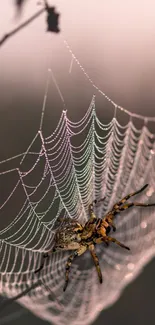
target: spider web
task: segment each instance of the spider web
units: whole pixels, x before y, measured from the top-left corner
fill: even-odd
[[[139,274],[143,267],[155,253],[155,212],[153,207],[148,209],[136,208],[131,209],[118,215],[115,221],[117,229],[116,238],[131,248],[130,252],[125,251],[119,247],[112,244],[107,248],[103,244],[96,248],[104,280],[102,286],[98,283],[98,279],[95,268],[87,252],[74,263],[71,268],[69,285],[65,293],[63,293],[65,265],[69,252],[60,252],[52,254],[49,260],[45,260],[45,266],[39,275],[33,272],[40,266],[42,259],[42,253],[52,248],[54,244],[54,235],[60,224],[59,217],[70,217],[84,224],[88,218],[88,205],[96,198],[104,198],[106,199],[95,208],[96,215],[101,218],[112,206],[116,202],[125,195],[140,188],[145,184],[149,184],[148,189],[137,198],[139,202],[155,202],[155,182],[153,177],[155,170],[155,135],[148,130],[147,121],[155,122],[155,118],[149,118],[134,114],[117,105],[100,90],[93,83],[65,41],[65,43],[72,57],[70,71],[73,63],[77,63],[84,75],[96,90],[100,92],[114,107],[112,120],[104,124],[104,110],[100,119],[97,114],[96,99],[94,95],[90,100],[90,104],[82,118],[78,122],[74,122],[68,118],[65,108],[54,131],[46,137],[43,132],[44,116],[51,72],[49,69],[39,130],[26,151],[22,154],[0,162],[0,182],[9,184],[10,178],[15,182],[0,202],[0,214],[4,224],[8,211],[12,211],[4,226],[0,228],[0,274],[1,280],[0,293],[8,297],[14,297],[33,285],[32,290],[26,295],[20,298],[19,302],[38,316],[55,324],[90,324],[96,318],[100,311],[112,304],[119,296],[123,288]],[[117,116],[121,116],[122,112],[127,114],[128,120],[125,125],[119,123]],[[134,122],[134,117],[142,121],[142,126],[138,129]],[[54,81],[63,102],[64,102],[60,89]],[[40,277],[43,285],[35,285]]]

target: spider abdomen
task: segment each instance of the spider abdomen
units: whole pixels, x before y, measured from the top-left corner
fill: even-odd
[[[81,225],[77,223],[78,224],[69,224],[64,227],[57,232],[55,238],[55,242],[54,249],[57,250],[75,250],[79,248],[80,247],[79,243],[81,242],[81,237],[79,231],[80,229],[81,231]]]

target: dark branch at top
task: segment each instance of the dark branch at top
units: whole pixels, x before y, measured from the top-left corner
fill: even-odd
[[[0,40],[0,46],[2,46],[7,39],[11,37],[24,28],[28,25],[38,17],[45,11],[47,12],[47,31],[57,33],[60,31],[58,24],[59,24],[59,18],[60,14],[59,14],[55,11],[55,7],[52,7],[48,5],[47,1],[43,1],[45,2],[45,4],[44,8],[43,8],[23,23],[8,33],[5,34]]]

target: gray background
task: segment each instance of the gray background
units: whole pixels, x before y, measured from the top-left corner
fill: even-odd
[[[52,1],[61,15],[60,21],[61,35],[55,35],[46,32],[46,15],[42,15],[31,24],[3,44],[0,49],[0,149],[0,161],[9,157],[25,151],[38,129],[48,68],[51,67],[64,97],[69,117],[74,120],[79,120],[88,107],[92,97],[95,92],[78,67],[74,63],[71,75],[68,73],[71,60],[71,56],[66,49],[63,43],[63,38],[67,40],[75,54],[96,85],[118,104],[133,112],[150,116],[155,115],[154,105],[155,101],[154,85],[155,81],[155,6],[154,1],[124,1],[120,0],[102,1],[74,1],[74,5],[69,1]],[[154,259],[134,283],[130,284],[116,304],[101,314],[95,324],[105,323],[114,324],[130,323],[135,324],[154,324],[155,317],[154,304],[154,282],[155,264]],[[7,32],[11,30],[38,10],[40,10],[35,1],[27,0],[21,16],[17,14],[13,1],[7,0],[1,5],[0,16],[0,38]],[[44,124],[44,131],[46,135],[52,132],[59,119],[63,106],[54,84],[51,82]],[[21,312],[20,318],[12,319],[19,315],[13,313],[22,309],[19,305],[14,304],[6,309],[3,315],[9,315],[9,319],[5,317],[2,324],[7,322],[11,324],[44,324],[46,323],[36,318],[27,311]],[[98,95],[97,102],[98,115],[108,120],[112,118],[114,110],[102,97]],[[127,118],[125,114],[117,112],[117,116],[123,123]],[[3,188],[1,183],[0,191],[2,195]],[[149,127],[153,130],[154,126],[150,123]]]

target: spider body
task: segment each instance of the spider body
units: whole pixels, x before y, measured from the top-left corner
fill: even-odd
[[[53,250],[53,251],[64,250],[72,250],[77,249],[80,247],[81,237],[81,232],[83,228],[82,225],[77,222],[76,222],[73,220],[66,218],[65,223],[63,223],[63,227],[62,227],[56,232],[55,239],[55,244]]]
[[[145,204],[136,202],[132,202],[126,203],[129,198],[143,191],[148,185],[148,183],[139,190],[135,192],[129,194],[122,199],[113,206],[112,210],[107,213],[103,218],[97,218],[94,212],[94,205],[102,200],[96,201],[98,200],[93,201],[89,206],[89,220],[83,225],[74,220],[70,218],[62,218],[62,223],[60,227],[56,232],[55,237],[55,243],[53,249],[47,252],[43,257],[43,259],[50,256],[49,254],[59,250],[73,250],[74,252],[69,256],[66,264],[65,281],[64,292],[66,289],[68,284],[69,278],[69,273],[72,262],[74,258],[81,255],[85,253],[86,250],[89,250],[93,259],[97,272],[100,284],[102,281],[102,275],[100,267],[98,258],[96,254],[95,249],[96,244],[106,243],[107,245],[111,242],[116,244],[125,249],[130,250],[130,248],[125,245],[109,235],[110,230],[117,231],[113,221],[115,215],[131,207],[135,206],[142,207],[155,206],[155,203],[151,204]],[[36,273],[42,269],[44,265],[44,260],[39,268],[34,272]]]

